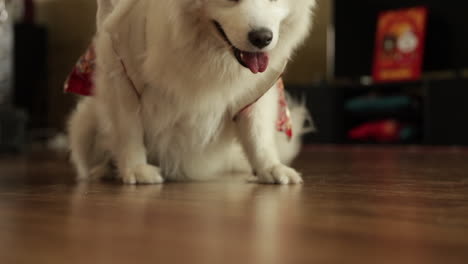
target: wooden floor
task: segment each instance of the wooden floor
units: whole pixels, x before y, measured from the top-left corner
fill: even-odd
[[[71,170],[64,158],[44,154],[25,157],[0,157],[0,263],[92,264],[97,263],[254,263],[262,264],[297,263],[468,263],[468,150],[444,149],[398,148],[384,149],[352,147],[348,148],[308,147],[297,161],[296,167],[304,173],[306,183],[302,186],[271,186],[250,184],[240,181],[201,183],[171,183],[160,186],[123,186],[113,183],[74,183]]]

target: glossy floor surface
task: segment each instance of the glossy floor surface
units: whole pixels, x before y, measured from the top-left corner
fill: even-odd
[[[461,149],[396,148],[382,149],[363,147],[307,147],[294,166],[303,173],[306,183],[302,186],[273,186],[249,184],[241,180],[204,183],[172,183],[156,186],[124,186],[110,182],[74,183],[71,169],[64,157],[41,153],[20,157],[0,157],[0,263],[38,263],[57,264],[68,263],[261,263],[468,263],[468,151]]]

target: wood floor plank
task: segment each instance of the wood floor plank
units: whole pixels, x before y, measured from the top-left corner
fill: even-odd
[[[251,184],[231,178],[224,182],[192,183],[172,183],[156,186],[125,186],[108,182],[74,182],[71,168],[65,158],[49,153],[39,153],[18,157],[0,157],[0,263],[236,263],[468,263],[468,153],[467,149],[431,148],[307,147],[296,162],[295,167],[302,171],[306,182],[303,186],[272,186]]]

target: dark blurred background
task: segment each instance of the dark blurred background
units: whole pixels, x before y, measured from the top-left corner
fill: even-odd
[[[438,145],[468,145],[468,81],[468,21],[465,16],[468,10],[468,4],[462,1],[448,0],[375,0],[318,0],[314,28],[310,37],[289,66],[285,78],[289,91],[296,97],[306,96],[317,131],[305,137],[308,144],[371,144],[396,145],[405,144]],[[20,149],[32,142],[48,142],[64,130],[66,119],[75,103],[76,97],[62,92],[63,82],[78,58],[86,48],[94,34],[96,5],[95,0],[6,0],[10,18],[1,24],[0,39],[0,146],[6,149]],[[422,76],[416,80],[382,83],[373,82],[372,75],[377,23],[380,12],[423,5],[428,8],[427,32]]]

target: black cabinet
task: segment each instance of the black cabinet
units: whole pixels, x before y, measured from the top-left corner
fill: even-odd
[[[47,32],[45,28],[34,24],[25,24],[15,24],[14,59],[14,70],[15,74],[14,83],[14,92],[13,97],[15,106],[25,110],[29,118],[29,122],[28,126],[31,128],[42,128],[47,127],[48,99],[48,90],[47,83],[48,79],[47,60]]]
[[[413,144],[436,145],[468,145],[468,79],[462,79],[448,80],[429,80],[414,82],[364,85],[358,84],[334,84],[326,83],[304,86],[289,85],[289,91],[295,96],[305,95],[307,99],[307,106],[313,118],[318,131],[305,137],[306,143],[361,144]],[[350,137],[350,132],[354,129],[365,126],[366,124],[393,125],[398,126],[400,137],[392,140],[377,140],[373,138],[362,140],[357,140]]]

